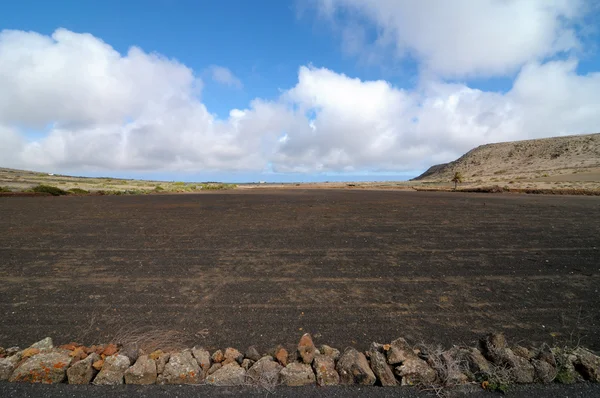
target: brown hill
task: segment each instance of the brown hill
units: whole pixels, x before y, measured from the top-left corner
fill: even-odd
[[[596,134],[569,136],[481,145],[471,150],[458,159],[449,163],[436,165],[431,167],[421,175],[412,180],[419,181],[449,181],[457,170],[468,180],[472,180],[482,177],[495,177],[503,179],[518,178],[516,179],[547,177],[569,174],[576,174],[580,173],[600,176],[598,169],[600,165],[600,133]]]

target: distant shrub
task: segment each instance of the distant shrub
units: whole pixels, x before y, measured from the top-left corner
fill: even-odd
[[[184,182],[180,182],[181,181],[177,182],[174,182],[173,185],[176,186],[184,186],[187,184]]]
[[[201,189],[206,190],[222,190],[233,189],[237,187],[237,185],[235,184],[214,183],[213,183],[209,183],[205,184],[201,184]]]
[[[164,191],[164,188],[162,186],[158,185],[156,186],[155,186],[154,190],[158,192],[160,191]]]
[[[85,195],[90,193],[89,191],[79,188],[72,188],[68,190],[69,193],[77,195]]]
[[[57,187],[50,186],[46,185],[39,185],[31,189],[33,192],[48,193],[54,196],[68,195],[68,192]]]
[[[503,174],[507,172],[507,170],[499,170],[493,173],[495,175]]]
[[[10,189],[7,187],[1,187],[0,185],[0,193],[12,192],[11,189]]]

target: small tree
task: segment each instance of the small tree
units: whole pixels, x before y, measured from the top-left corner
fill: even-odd
[[[458,172],[455,172],[453,177],[451,181],[455,183],[454,191],[455,190],[457,189],[457,184],[462,182],[463,181],[463,177],[461,173],[457,171]]]

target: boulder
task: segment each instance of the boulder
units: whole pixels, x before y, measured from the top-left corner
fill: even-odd
[[[203,348],[199,347],[194,347],[192,350],[192,354],[203,371],[206,372],[210,369],[211,363],[211,356],[209,352]]]
[[[238,366],[242,361],[244,357],[242,353],[236,349],[234,348],[229,347],[225,350],[223,364],[224,365],[234,362],[237,362]]]
[[[519,356],[528,360],[531,360],[533,356],[530,351],[530,350],[522,346],[518,345],[514,347],[513,346],[512,350],[515,355]]]
[[[577,360],[577,356],[572,354],[570,351],[563,350],[559,348],[551,349],[557,363],[557,373],[555,379],[556,382],[563,384],[571,384],[576,382],[583,381],[583,377],[579,374],[575,368],[575,363]]]
[[[340,356],[340,351],[327,345],[322,345],[319,350],[319,352],[323,355],[329,356],[329,357],[333,358],[334,362],[338,360]]]
[[[340,377],[340,382],[343,384],[350,384],[373,385],[376,380],[376,376],[370,368],[367,360],[364,354],[349,346],[340,357],[336,366],[336,369]]]
[[[288,386],[301,386],[315,383],[315,375],[312,370],[311,366],[307,364],[298,362],[292,362],[285,367],[281,370],[280,375],[281,383]]]
[[[298,345],[297,349],[300,356],[302,360],[305,364],[311,364],[315,356],[316,348],[311,337],[310,333],[305,333],[301,338]]]
[[[57,349],[41,348],[46,351],[33,356],[27,359],[18,366],[12,373],[9,379],[12,382],[21,382],[42,383],[49,384],[60,383],[64,381],[66,377],[66,371],[72,360],[72,358],[68,355],[70,351]]]
[[[417,356],[411,347],[404,338],[398,338],[391,343],[389,348],[387,351],[387,358],[388,364],[393,365],[397,365],[403,362],[408,359],[412,359],[417,358]]]
[[[316,355],[312,363],[313,368],[316,375],[316,381],[319,386],[338,385],[340,381],[340,377],[338,373],[335,368],[335,363],[334,359],[330,356],[324,355]]]
[[[464,368],[460,365],[463,363],[464,352],[460,349],[456,347],[452,348],[439,354],[439,361],[442,366],[434,367],[438,374],[438,378],[443,384],[452,386],[468,383],[469,377],[463,372]]]
[[[124,375],[124,379],[126,384],[146,385],[155,384],[157,379],[157,369],[156,362],[147,355],[143,355],[138,357],[138,358],[134,365],[127,369]]]
[[[206,383],[219,386],[239,386],[245,384],[246,372],[236,361],[224,364],[221,368],[217,370],[206,378]]]
[[[544,343],[538,350],[535,358],[539,360],[544,361],[551,365],[553,367],[557,367],[557,363],[554,355],[551,349],[548,345]]]
[[[557,372],[555,368],[551,365],[548,362],[536,359],[532,359],[531,362],[534,368],[534,381],[540,383],[544,383],[544,384],[552,382],[556,376]]]
[[[530,361],[522,357],[516,355],[509,349],[507,349],[507,360],[506,364],[510,367],[510,373],[512,380],[517,383],[525,384],[534,382],[535,372],[534,366],[530,362]]]
[[[197,384],[203,381],[204,374],[190,350],[185,350],[181,352],[171,354],[169,360],[166,364],[163,372],[158,376],[157,381],[158,384]]]
[[[501,366],[508,365],[509,359],[508,349],[504,335],[500,333],[494,334],[489,334],[481,339],[479,342],[480,350],[484,357],[490,361],[494,364]]]
[[[101,355],[107,356],[111,356],[114,355],[119,351],[117,346],[114,344],[110,344],[106,345],[101,353]]]
[[[129,359],[126,356],[117,354],[105,358],[102,368],[95,378],[93,382],[94,385],[115,385],[124,384],[124,374],[131,364]]]
[[[579,347],[573,351],[573,355],[575,355],[576,359],[574,362],[575,369],[578,371],[585,380],[593,382],[600,382],[600,357],[594,354],[588,350],[580,347]]]
[[[47,337],[31,345],[30,348],[33,348],[41,350],[50,350],[54,348],[53,341],[51,337]]]
[[[0,381],[5,381],[9,379],[16,366],[20,360],[19,356],[15,355],[3,358],[0,358]]]
[[[371,369],[377,378],[380,382],[382,386],[395,386],[398,384],[390,366],[387,364],[386,356],[382,353],[383,347],[381,344],[372,343],[368,353],[369,353]]]
[[[401,377],[401,385],[432,384],[436,381],[437,375],[434,369],[431,368],[426,362],[415,355],[414,357],[403,360],[400,366],[395,367],[394,372],[397,376]]]
[[[278,363],[274,361],[272,357],[266,356],[261,358],[251,366],[247,373],[247,379],[249,383],[256,385],[261,385],[274,386],[278,384],[279,380],[279,375],[283,367]]]
[[[251,360],[256,361],[257,361],[261,359],[261,356],[255,346],[249,346],[245,353],[245,357]]]
[[[119,350],[119,354],[127,356],[130,359],[131,363],[135,363],[140,356],[140,350],[139,343],[135,342],[131,342],[123,345],[123,347]]]
[[[92,353],[84,359],[76,362],[70,367],[67,370],[67,378],[69,384],[84,384],[82,385],[90,384],[98,372],[97,370],[92,367],[93,363],[99,360],[100,356],[96,353]]]

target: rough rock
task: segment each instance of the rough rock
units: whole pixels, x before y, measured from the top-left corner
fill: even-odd
[[[405,359],[400,366],[397,366],[394,370],[395,374],[401,377],[401,385],[430,384],[434,383],[437,377],[436,373],[426,362],[415,355],[414,357]]]
[[[170,353],[165,353],[161,350],[156,350],[149,355],[150,359],[154,360],[156,364],[157,370],[157,374],[162,374],[164,371],[166,364],[168,361],[170,357]]]
[[[5,353],[5,354],[7,357],[16,355],[21,351],[20,347],[16,346],[14,346],[12,347],[6,348]]]
[[[63,382],[66,377],[66,371],[72,360],[68,354],[69,352],[65,350],[51,350],[47,348],[41,348],[48,351],[44,352],[27,359],[15,369],[9,379],[12,382],[25,382],[50,384]],[[49,344],[41,346],[49,347]]]
[[[102,368],[104,364],[104,360],[103,359],[99,359],[95,361],[94,361],[92,365],[92,366],[95,370],[100,371]],[[93,353],[94,354],[98,355],[99,354]]]
[[[140,350],[139,343],[135,342],[131,342],[131,343],[124,344],[122,348],[119,350],[119,354],[127,356],[130,359],[131,363],[135,363],[140,356]]]
[[[20,360],[19,356],[15,355],[3,358],[0,358],[0,381],[5,381],[9,379],[16,366]]]
[[[555,368],[551,365],[548,362],[536,359],[532,359],[531,362],[534,368],[535,374],[534,381],[540,383],[551,383],[556,376],[557,372]]]
[[[508,347],[507,349],[506,341],[504,335],[500,333],[490,334],[480,339],[479,343],[481,352],[488,360],[497,365],[503,366],[508,364],[509,360]]]
[[[477,348],[471,348],[469,352],[466,357],[469,369],[474,375],[476,379],[482,378],[486,378],[490,375],[491,371],[490,363],[486,359]]]
[[[26,359],[38,354],[42,351],[41,350],[37,348],[31,348],[31,347],[21,351],[21,357],[22,359]]]
[[[338,360],[340,356],[340,351],[327,345],[322,345],[319,350],[322,355],[325,355],[333,358],[334,362]]]
[[[102,368],[95,378],[93,382],[94,385],[118,385],[124,383],[124,374],[131,364],[129,359],[126,356],[117,354],[105,358]]]
[[[519,345],[518,345],[514,347],[513,346],[512,351],[515,355],[519,356],[528,360],[531,360],[533,356],[532,355],[529,349]]]
[[[554,367],[557,367],[557,363],[554,355],[551,349],[548,345],[544,343],[538,350],[536,357],[536,359],[547,362],[549,364]]]
[[[255,346],[249,346],[245,353],[245,357],[251,360],[256,361],[257,361],[261,359],[261,356]]]
[[[234,362],[237,362],[238,366],[242,361],[244,357],[242,353],[236,349],[234,348],[229,347],[225,350],[223,364],[224,365]]]
[[[242,362],[241,367],[247,370],[256,362],[252,360],[247,358],[244,358]]]
[[[396,365],[401,363],[408,359],[413,359],[417,357],[412,348],[407,342],[404,338],[399,338],[391,342],[389,350],[387,350],[387,360],[390,365]]]
[[[283,366],[287,366],[288,362],[288,351],[284,348],[280,346],[278,346],[275,351],[275,357],[279,363]]]
[[[350,384],[373,385],[376,380],[376,376],[370,368],[367,360],[364,354],[349,346],[340,357],[336,366],[336,370],[338,371],[340,378],[340,382],[343,384]]]
[[[171,354],[168,362],[165,366],[164,371],[158,376],[157,381],[158,384],[197,384],[203,380],[203,373],[195,358],[192,355],[191,351],[185,350],[181,352]]]
[[[54,348],[53,341],[51,337],[47,337],[31,345],[29,348],[35,348],[41,350],[50,350]]]
[[[282,369],[280,373],[281,383],[288,386],[301,386],[315,383],[315,376],[310,365],[298,362],[292,362]]]
[[[316,381],[319,386],[338,385],[340,381],[340,377],[338,373],[335,368],[335,362],[333,357],[324,355],[315,355],[312,365],[316,375]]]
[[[97,354],[93,353],[89,355],[89,356],[82,360],[75,362],[72,366],[67,369],[67,378],[69,384],[82,384],[86,385],[91,383],[94,377],[98,372],[97,370],[93,368],[92,364],[101,358]]]
[[[305,333],[301,338],[298,345],[297,349],[300,356],[302,360],[305,364],[311,364],[315,356],[316,348],[311,337],[310,333]]]
[[[379,344],[372,343],[369,350],[370,363],[372,371],[380,382],[382,386],[395,386],[398,384],[394,375],[390,367],[387,362],[386,357],[382,352],[383,346]]]
[[[206,378],[206,383],[219,386],[235,386],[244,385],[246,376],[246,371],[235,361],[223,365],[222,367]]]
[[[79,347],[69,353],[69,357],[70,355],[72,357],[72,361],[75,362],[79,361],[88,357],[88,356],[87,352],[86,354],[82,347]]]
[[[199,347],[195,347],[192,349],[192,353],[198,364],[202,369],[205,373],[206,372],[210,369],[211,363],[211,357],[209,351],[204,349],[204,348]]]
[[[283,367],[279,363],[275,362],[271,356],[266,356],[261,358],[248,370],[247,375],[248,382],[252,384],[274,386],[278,384],[279,380],[279,375]]]
[[[222,350],[219,349],[212,354],[211,359],[213,363],[221,363],[225,359]]]
[[[530,361],[522,357],[515,355],[510,349],[506,349],[507,359],[505,363],[511,368],[511,376],[514,382],[519,383],[533,383],[535,375],[535,370],[533,366]]]
[[[209,375],[213,374],[215,372],[220,369],[223,365],[220,363],[214,363],[209,369],[207,373]]]
[[[585,380],[593,382],[600,382],[600,357],[594,354],[588,350],[580,347],[573,351],[573,355],[575,355],[577,359],[574,362],[575,369],[581,374]]]
[[[147,355],[141,355],[137,360],[134,365],[127,369],[124,375],[124,379],[126,384],[130,384],[145,385],[154,384],[157,379],[157,371],[156,362]]]

